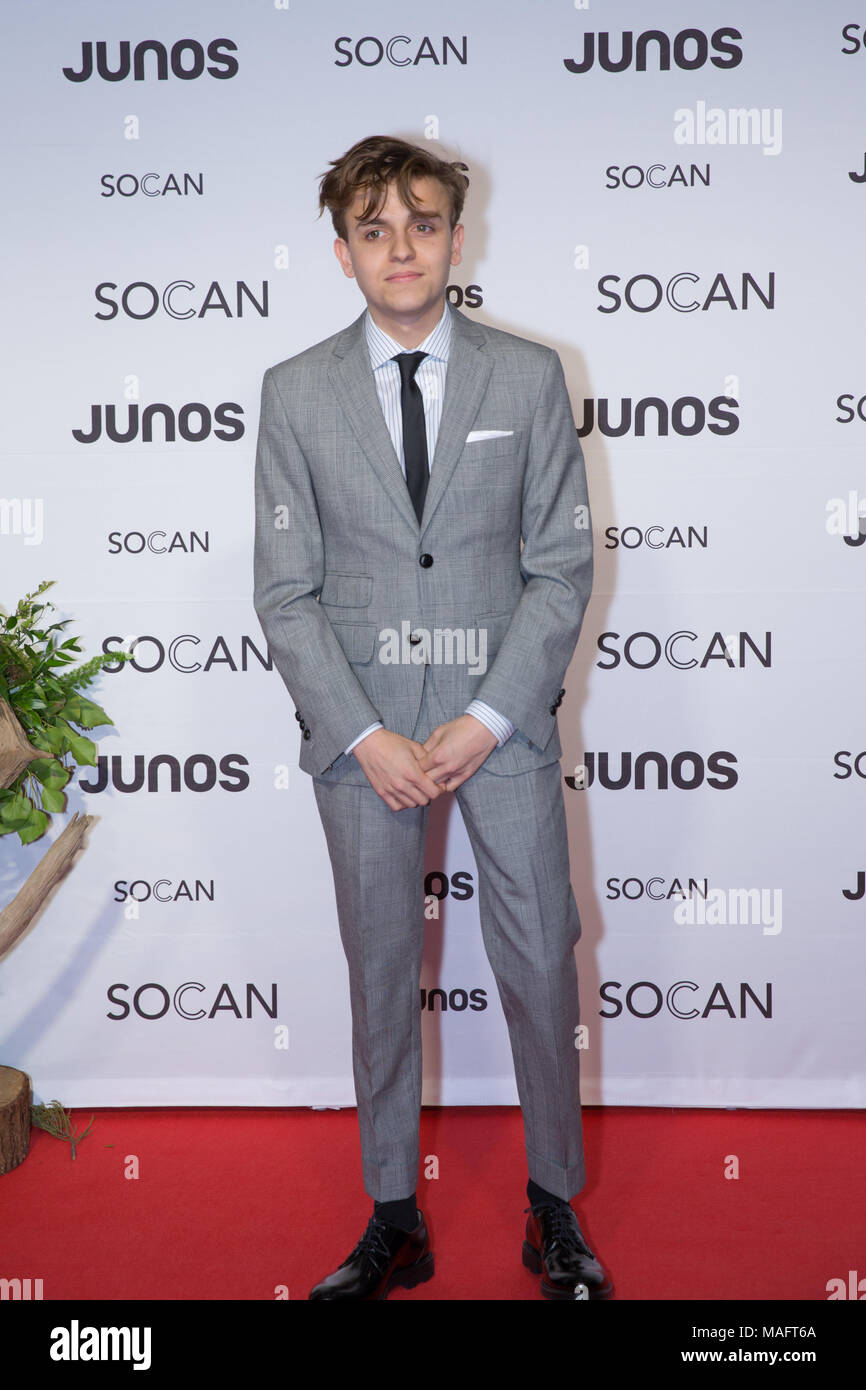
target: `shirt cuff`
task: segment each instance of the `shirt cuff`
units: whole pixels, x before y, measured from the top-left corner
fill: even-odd
[[[506,718],[494,710],[484,702],[474,699],[464,712],[475,717],[487,727],[497,738],[498,747],[502,747],[514,732],[515,726]]]
[[[377,729],[385,727],[379,720],[371,725],[348,746],[344,751],[346,755],[350,754],[355,747],[369,734]]]

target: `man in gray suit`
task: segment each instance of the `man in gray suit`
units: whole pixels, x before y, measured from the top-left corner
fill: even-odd
[[[365,1187],[375,1205],[363,1237],[337,1270],[310,1292],[313,1299],[380,1299],[396,1284],[412,1288],[434,1273],[425,1219],[416,1206],[421,1078],[419,982],[423,939],[423,862],[429,803],[447,790],[456,794],[476,861],[481,931],[506,1016],[524,1122],[530,1205],[522,1256],[549,1299],[605,1297],[611,1286],[581,1232],[569,1201],[585,1184],[579,1090],[578,995],[574,947],[581,929],[571,886],[556,715],[592,586],[592,545],[584,464],[559,358],[551,349],[475,322],[445,302],[450,267],[460,263],[464,229],[459,222],[467,181],[459,166],[391,137],[371,137],[351,147],[321,180],[320,207],[332,212],[339,263],[364,293],[368,309],[344,331],[265,371],[256,468],[255,607],[277,667],[294,702],[301,739],[299,766],[311,776],[331,858],[341,936],[348,963],[353,1026],[353,1061]]]

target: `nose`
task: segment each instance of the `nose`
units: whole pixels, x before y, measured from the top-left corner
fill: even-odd
[[[403,261],[414,257],[414,249],[406,231],[398,228],[395,231],[392,243],[392,250],[391,254],[393,259]]]

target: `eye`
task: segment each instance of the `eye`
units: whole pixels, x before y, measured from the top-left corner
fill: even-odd
[[[369,240],[380,235],[380,229],[374,228],[368,231],[365,235],[365,239]]]
[[[415,227],[422,229],[426,229],[432,231],[433,229],[431,224],[423,223],[418,223]]]

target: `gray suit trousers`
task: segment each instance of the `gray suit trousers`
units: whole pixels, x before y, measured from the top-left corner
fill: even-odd
[[[477,865],[480,921],[485,948],[498,988],[508,1028],[523,1119],[529,1175],[541,1187],[569,1201],[585,1184],[576,1030],[580,1021],[575,948],[581,926],[570,880],[566,823],[559,762],[510,776],[492,775],[483,766],[455,792]],[[392,811],[370,786],[331,777],[312,778],[333,869],[340,932],[348,964],[353,1028],[353,1062],[365,1191],[377,1201],[400,1200],[417,1189],[422,1072],[420,986],[424,923],[424,848],[429,806]],[[435,669],[428,666],[414,738],[422,743],[445,718],[435,695]]]

